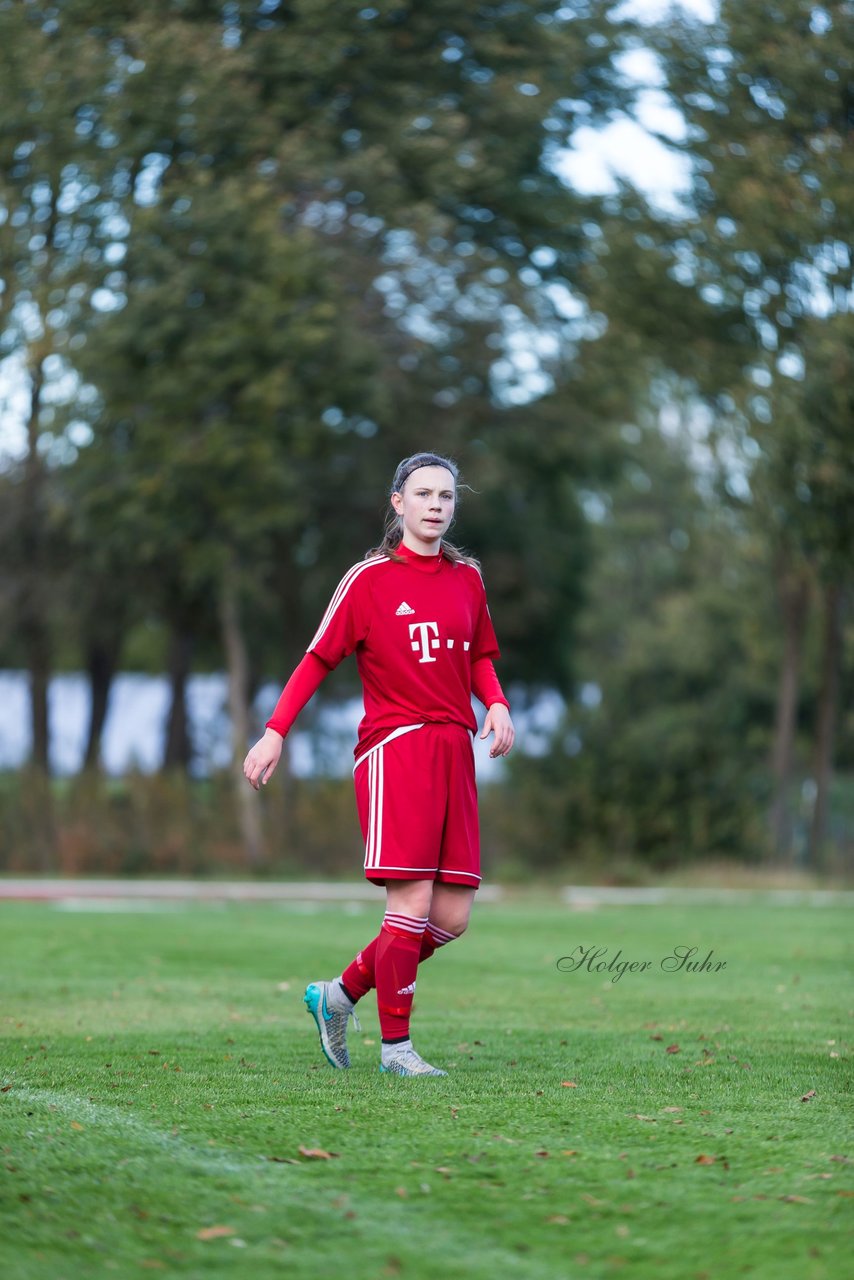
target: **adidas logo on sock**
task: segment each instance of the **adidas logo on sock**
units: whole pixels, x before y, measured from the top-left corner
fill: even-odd
[[[404,601],[399,606],[396,611],[396,616],[405,616],[414,614],[415,610]]]
[[[414,994],[416,985],[416,981],[403,988],[398,990],[397,995]]]

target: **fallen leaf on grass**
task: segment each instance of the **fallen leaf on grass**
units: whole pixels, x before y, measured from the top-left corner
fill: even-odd
[[[812,1089],[803,1095],[800,1100],[803,1102],[809,1101],[816,1096],[816,1090]]]
[[[340,1156],[340,1153],[330,1152],[317,1148],[307,1148],[303,1146],[299,1146],[298,1150],[299,1154],[307,1158],[324,1159],[329,1159]]]
[[[4,1093],[10,1091],[12,1087],[11,1083],[10,1085],[2,1086],[4,1087],[0,1088],[0,1092]]]
[[[199,1229],[196,1234],[196,1238],[200,1240],[208,1240],[231,1236],[235,1235],[235,1230],[232,1226],[218,1225]]]
[[[695,1163],[706,1165],[710,1165],[716,1163],[716,1157],[704,1154],[700,1154],[695,1160]]]
[[[638,1113],[634,1113],[633,1117],[645,1122],[657,1123],[657,1118]]]
[[[683,1108],[676,1106],[667,1106],[660,1109],[666,1113],[677,1113],[682,1112]]]
[[[546,1219],[546,1223],[558,1225],[567,1225],[571,1219],[564,1215],[552,1215]]]
[[[69,1124],[71,1128],[78,1131],[82,1131],[85,1127],[77,1121],[73,1121]]]
[[[574,1088],[578,1087],[577,1083],[572,1081],[561,1081],[562,1087]]]
[[[810,1204],[814,1202],[806,1197],[798,1195],[785,1195],[778,1198],[781,1200],[787,1202]]]
[[[546,1149],[541,1149],[534,1152],[534,1156],[546,1158],[551,1154]]]
[[[569,1149],[563,1149],[561,1154],[568,1157],[573,1157],[579,1154],[579,1150]]]
[[[269,1162],[298,1164],[301,1162],[295,1158],[289,1157],[284,1157],[274,1155],[266,1157]]]
[[[680,1046],[675,1043],[666,1047],[666,1053],[670,1054],[674,1054],[680,1052]]]

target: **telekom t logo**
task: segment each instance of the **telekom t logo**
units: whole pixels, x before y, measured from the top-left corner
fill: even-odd
[[[436,658],[430,655],[430,649],[438,649],[440,644],[438,636],[438,625],[434,622],[409,623],[409,632],[412,648],[416,653],[420,649],[419,663],[435,662]]]

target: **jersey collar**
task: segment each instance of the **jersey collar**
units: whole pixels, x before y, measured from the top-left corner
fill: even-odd
[[[397,554],[405,558],[409,566],[423,573],[440,573],[445,558],[444,553],[441,549],[437,555],[424,555],[414,552],[402,543],[395,549]]]

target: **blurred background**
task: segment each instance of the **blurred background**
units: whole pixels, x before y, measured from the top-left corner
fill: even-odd
[[[854,317],[852,313],[854,33],[851,3],[605,3],[299,0],[0,0],[0,873],[357,875],[362,859],[350,774],[360,696],[353,663],[343,664],[300,718],[272,785],[256,796],[240,768],[344,570],[377,543],[396,462],[420,448],[453,455],[467,481],[452,538],[481,558],[520,741],[513,757],[492,767],[479,750],[485,875],[509,883],[529,875],[632,883],[681,872],[802,874],[849,879],[854,871]]]

